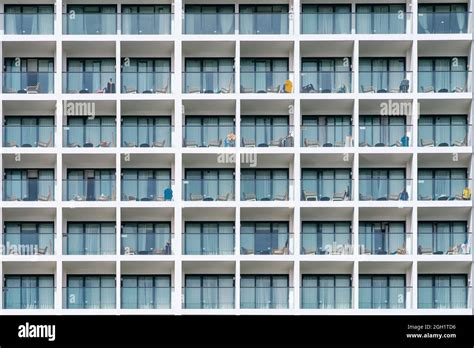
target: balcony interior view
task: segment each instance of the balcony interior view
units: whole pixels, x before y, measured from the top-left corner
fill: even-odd
[[[261,314],[372,314],[473,315],[473,177],[473,0],[334,0],[210,0],[109,0],[105,1],[53,0],[0,0],[0,58],[2,62],[0,93],[0,169],[0,251],[0,315],[61,314],[225,314],[230,315]]]

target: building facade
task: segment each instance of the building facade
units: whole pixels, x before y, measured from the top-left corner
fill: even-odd
[[[472,129],[473,1],[349,1],[287,0],[259,1],[124,1],[5,1],[0,1],[0,58],[3,62],[0,102],[1,131],[1,197],[0,314],[461,314],[473,315],[472,190]]]

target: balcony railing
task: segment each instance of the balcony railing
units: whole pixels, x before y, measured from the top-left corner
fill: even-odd
[[[411,290],[411,288],[404,286],[381,286],[379,287],[374,286],[370,287],[359,287],[359,309],[405,309],[407,305],[407,298],[409,298],[408,294]]]
[[[234,147],[236,138],[235,133],[235,126],[230,124],[228,125],[215,125],[209,124],[207,125],[187,125],[183,126],[183,146],[192,148],[203,147]]]
[[[418,93],[462,93],[471,92],[471,71],[463,70],[457,71],[418,71]]]
[[[121,17],[121,33],[124,35],[171,35],[172,13],[123,13],[118,15]]]
[[[63,288],[63,309],[116,309],[116,287],[72,287],[71,286]]]
[[[359,73],[360,93],[408,93],[412,91],[411,82],[413,80],[411,71],[360,71]]]
[[[370,13],[356,12],[356,34],[403,34],[410,33],[410,26],[408,25],[411,21],[412,13],[400,11],[391,13],[385,12]]]
[[[4,21],[5,35],[50,35],[54,34],[54,21],[55,13],[3,13]]]
[[[303,125],[301,127],[301,147],[353,147],[352,126],[350,125]]]
[[[255,233],[251,232],[241,232],[240,238],[241,240],[241,246],[240,255],[288,255],[293,254],[293,233],[283,232],[259,232]]]
[[[241,147],[294,147],[294,125],[277,125],[241,125]]]
[[[173,200],[173,193],[172,188],[174,184],[173,180],[169,179],[146,178],[142,179],[122,179],[122,201],[169,201]]]
[[[235,34],[235,13],[184,13],[184,28],[183,32],[186,34],[197,35],[231,35]]]
[[[54,309],[54,301],[55,287],[37,287],[39,286],[31,287],[14,287],[8,286],[3,288],[3,309],[29,309],[27,310],[36,309]]]
[[[55,238],[54,233],[25,232],[17,233],[8,232],[3,234],[3,255],[54,255],[54,246]]]
[[[275,71],[271,72],[259,71],[257,72],[241,71],[240,75],[241,79],[240,93],[293,93],[292,72],[286,71]]]
[[[348,12],[320,13],[315,13],[305,12],[300,15],[301,21],[301,33],[304,34],[351,34],[352,18],[352,13]]]
[[[135,94],[139,93],[148,94],[169,94],[172,90],[171,88],[172,72],[122,72],[121,75],[122,79],[121,83],[122,83],[121,93],[130,94]]]
[[[460,200],[470,201],[471,197],[470,192],[467,197],[463,192],[466,187],[469,187],[468,183],[471,179],[447,179],[442,178],[436,179],[426,179],[420,178],[418,181],[418,200],[428,201],[433,200],[443,201]]]
[[[115,200],[115,179],[65,179],[63,182],[63,196],[65,201],[98,201],[102,202]]]
[[[159,233],[122,233],[121,238],[121,255],[172,255],[172,236],[171,232],[161,232]]]
[[[315,233],[301,232],[301,255],[353,255],[352,234],[350,233],[329,233],[327,232]]]
[[[3,93],[30,94],[50,94],[54,93],[54,72],[13,72],[9,71],[7,72],[3,72]]]
[[[184,287],[184,309],[231,309],[235,308],[235,287],[210,287],[205,286],[201,287]]]
[[[467,146],[471,145],[470,138],[472,126],[465,124],[438,124],[434,125],[418,124],[419,136],[419,142],[418,146],[423,147],[429,147],[438,146],[442,147],[463,146]]]
[[[256,287],[241,287],[240,290],[241,297],[240,302],[240,307],[243,309],[286,309],[290,308],[290,295],[293,289],[287,286],[260,286]]]
[[[63,127],[63,147],[79,148],[112,147],[116,147],[116,125],[104,125],[100,126],[90,125],[85,126],[81,125],[68,125]]]
[[[319,287],[313,287],[303,286],[301,289],[301,309],[348,309],[352,308],[352,288],[347,286]]]
[[[359,232],[359,253],[362,255],[404,255],[411,254],[412,234],[409,232],[389,232],[385,233],[379,232],[369,233],[363,232]]]
[[[420,255],[469,255],[472,251],[472,244],[471,233],[459,232],[438,232],[434,233],[422,232],[418,231],[418,244],[417,253]]]
[[[222,93],[226,94],[235,92],[234,71],[222,71],[220,72],[210,71],[208,72],[183,72],[183,93],[194,93],[217,94]]]
[[[63,34],[72,35],[115,35],[117,32],[117,13],[77,13],[73,10],[68,13],[63,14]]]
[[[138,147],[142,148],[159,147],[172,147],[172,136],[173,126],[164,124],[152,125],[132,125],[122,124],[122,147]]]
[[[240,34],[247,35],[259,34],[266,35],[280,35],[289,33],[289,13],[239,13],[239,30]]]
[[[185,179],[183,182],[183,200],[188,201],[235,201],[235,179]]]
[[[172,288],[164,286],[137,286],[133,287],[121,287],[121,309],[171,309],[171,296]]]
[[[302,185],[301,200],[308,201],[343,201],[352,200],[352,179],[302,179]]]
[[[418,286],[418,309],[454,309],[471,308],[470,302],[471,304],[470,296],[472,289],[470,286],[440,286],[430,287]]]
[[[235,252],[235,236],[233,232],[229,233],[194,233],[186,232],[184,235],[184,241],[183,254],[188,255],[233,255]]]
[[[116,93],[115,72],[112,71],[108,72],[63,72],[63,93],[72,94],[86,94],[93,93],[97,94],[108,93]]]
[[[359,126],[359,147],[407,147],[411,146],[410,140],[412,132],[412,125],[396,124],[391,124],[389,125],[363,125]]]
[[[54,147],[54,140],[55,126],[37,125],[3,125],[3,146],[6,147]]]
[[[352,71],[303,71],[301,74],[301,93],[352,93]]]
[[[115,233],[73,233],[69,232],[63,235],[63,255],[115,255],[116,236]]]
[[[294,199],[292,194],[294,185],[293,184],[293,179],[241,179],[241,201],[288,201]]]
[[[470,32],[469,21],[471,14],[470,12],[418,12],[418,34],[453,34],[466,33]]]
[[[3,201],[40,201],[45,202],[54,200],[55,186],[55,179],[7,179],[9,178],[3,180]]]
[[[376,178],[372,179],[359,179],[359,201],[405,201],[412,200],[412,180],[402,178],[398,179],[392,178]]]

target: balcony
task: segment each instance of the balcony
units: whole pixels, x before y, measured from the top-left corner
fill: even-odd
[[[471,92],[471,88],[470,84],[471,78],[471,71],[464,70],[454,71],[433,71],[418,71],[418,93],[462,93]]]
[[[241,201],[288,201],[294,197],[290,197],[290,192],[294,186],[293,183],[293,179],[241,179]]]
[[[3,73],[3,93],[20,94],[50,94],[54,93],[54,72],[14,72],[8,71]]]
[[[278,124],[268,125],[253,125],[241,124],[241,147],[294,147],[294,129],[293,125],[283,125]]]
[[[97,94],[112,93],[116,93],[115,73],[114,71],[108,72],[63,72],[63,93],[72,94],[87,94],[92,93]]]
[[[254,13],[241,13],[239,15],[239,33],[243,35],[253,35],[257,34],[264,35],[283,35],[289,33],[289,13],[272,13],[268,12]]]
[[[64,288],[63,289],[63,309],[116,309],[116,287],[94,287],[90,286],[76,287],[69,286]]]
[[[121,93],[128,94],[135,94],[139,93],[146,94],[167,94],[171,93],[171,82],[172,72],[122,72],[121,76],[122,78],[122,84]]]
[[[135,147],[144,148],[167,147],[171,147],[172,143],[172,137],[173,127],[168,124],[133,125],[127,124],[122,124],[122,147],[132,148]]]
[[[353,255],[352,233],[348,232],[347,233],[341,232],[307,232],[303,231],[301,235],[301,255]]]
[[[224,72],[207,71],[205,72],[183,72],[183,93],[189,93],[196,94],[194,93],[215,94],[227,94],[235,92],[234,71]]]
[[[38,147],[43,148],[54,147],[54,141],[55,125],[12,125],[8,124],[3,126],[3,147]]]
[[[7,13],[3,14],[5,27],[5,35],[50,35],[54,34],[54,18],[55,16],[51,8],[51,13]]]
[[[315,34],[319,35],[338,34],[351,34],[352,18],[352,13],[348,12],[344,12],[327,13],[317,13],[305,12],[301,13],[301,34]]]
[[[270,72],[260,71],[256,72],[248,71],[241,71],[240,76],[241,80],[240,93],[293,93],[293,83],[291,82],[293,73],[288,71],[278,71]]]
[[[115,136],[116,132],[116,127],[114,123],[113,125],[104,125],[100,126],[88,125],[68,125],[63,127],[63,146],[71,148],[91,148],[100,147],[107,148],[116,146],[116,140]]]
[[[231,35],[235,34],[235,13],[184,13],[184,33],[190,35]]]
[[[344,179],[320,178],[319,180],[315,179],[302,179],[302,185],[301,200],[308,201],[345,201],[352,200],[352,179]]]
[[[124,35],[170,35],[171,33],[172,13],[123,13],[119,15],[121,18],[121,33]]]
[[[405,34],[410,33],[410,26],[407,24],[411,23],[412,13],[400,11],[394,12],[356,12],[356,34]]]
[[[63,182],[63,201],[98,201],[100,202],[115,201],[115,179],[96,179],[93,178],[89,179],[65,179]]]
[[[288,255],[293,254],[293,233],[274,231],[260,231],[254,232],[242,230],[240,235],[241,241],[241,248],[240,255]]]
[[[303,286],[301,289],[301,309],[348,309],[352,308],[352,288],[349,286]]]
[[[173,180],[169,179],[159,179],[151,177],[150,178],[136,179],[122,179],[122,201],[140,201],[144,202],[159,201],[173,201],[173,193],[172,188],[174,184]]]
[[[171,309],[171,296],[172,288],[169,286],[137,286],[121,286],[121,309]]]
[[[189,124],[184,126],[183,127],[183,146],[191,148],[214,147],[235,147],[235,126],[232,124],[212,125],[214,124],[197,125]]]
[[[25,286],[21,287],[7,286],[3,288],[3,309],[28,309],[26,310],[38,309],[42,310],[49,309],[54,309],[54,300],[55,288],[52,286]]]
[[[6,178],[3,182],[3,201],[38,201],[45,202],[54,200],[55,183],[55,179],[14,179]]]
[[[470,301],[469,297],[473,288],[467,286],[418,286],[418,309],[454,309],[471,308]]]
[[[359,286],[359,309],[405,309],[407,305],[406,302],[410,292],[411,292],[411,288],[404,286],[370,286],[372,287]]]
[[[48,232],[36,231],[34,232],[23,232],[19,233],[15,232],[9,232],[3,233],[3,255],[54,255],[54,245],[55,239],[54,232]]]
[[[63,235],[63,255],[115,255],[116,251],[115,252],[116,238],[115,233],[92,233],[86,230],[86,233],[81,233],[69,232]]]
[[[78,13],[72,9],[70,12],[62,15],[63,21],[63,34],[70,35],[115,35],[117,32],[117,13]]]
[[[405,201],[412,200],[412,180],[403,178],[375,178],[371,179],[359,179],[359,201]]]
[[[301,74],[301,86],[300,93],[352,93],[352,71],[303,71]]]
[[[301,147],[306,147],[310,148],[319,147],[353,147],[352,129],[352,125],[326,125],[306,124],[301,125]]]
[[[294,290],[287,286],[241,286],[240,291],[241,296],[240,303],[240,307],[243,309],[287,309],[291,307],[289,305],[290,301],[290,293]]]
[[[419,11],[418,16],[418,34],[461,34],[471,32],[468,24],[471,17],[471,12],[427,12]]]
[[[183,200],[188,201],[235,201],[235,179],[185,179],[183,183]]]
[[[464,232],[443,232],[437,231],[433,233],[418,231],[418,246],[417,251],[418,255],[470,255],[472,252],[472,234]]]
[[[403,124],[391,124],[387,125],[373,124],[359,125],[359,147],[409,147],[412,145],[410,141],[410,136],[412,133],[412,126]]]
[[[419,134],[419,147],[432,147],[436,146],[443,147],[468,146],[470,145],[470,137],[472,126],[465,124],[418,124]]]
[[[413,81],[412,76],[412,72],[408,71],[360,71],[359,74],[360,88],[359,93],[409,93],[412,91],[410,81]]]
[[[453,200],[470,201],[471,197],[470,191],[468,194],[464,192],[464,189],[469,186],[470,179],[462,178],[457,179],[451,178],[430,178],[432,179],[418,178],[418,200],[427,201],[451,201]]]
[[[371,233],[363,231],[359,233],[359,251],[360,255],[406,255],[412,253],[411,248],[412,234],[409,232],[375,232]]]
[[[205,232],[201,233],[191,232],[186,232],[184,235],[184,241],[183,254],[188,255],[233,255],[235,252],[235,236],[233,232],[229,232],[209,233]]]
[[[160,232],[162,231],[145,232],[141,231],[136,233],[130,232],[122,232],[121,239],[121,255],[172,255],[172,236],[171,232]]]
[[[231,309],[235,308],[235,287],[223,287],[225,286],[213,287],[206,286],[198,287],[192,287],[186,286],[184,289],[184,309]]]

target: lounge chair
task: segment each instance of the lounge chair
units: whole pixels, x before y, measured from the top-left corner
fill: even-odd
[[[157,88],[155,91],[157,93],[165,94],[168,93],[169,85],[170,82],[170,78],[168,78],[166,84],[166,85],[161,88]]]
[[[220,139],[216,139],[218,140],[213,140],[209,141],[208,146],[209,147],[221,147],[222,143],[222,140]]]
[[[252,255],[254,254],[254,250],[252,249],[247,249],[243,247],[241,247],[241,254],[244,255]]]
[[[36,83],[38,84],[31,86],[27,86],[26,91],[27,94],[38,94],[40,90],[40,83]]]
[[[254,193],[244,193],[243,196],[244,196],[244,200],[247,201],[254,201],[258,200],[256,198],[256,194]]]
[[[275,255],[284,255],[288,254],[288,249],[287,247],[283,247],[281,248],[276,248],[272,249],[272,254]]]
[[[431,139],[421,139],[421,145],[424,147],[433,147],[434,145],[434,141]]]
[[[102,194],[96,199],[99,201],[109,201],[111,200],[110,196]]]
[[[245,87],[241,85],[240,90],[241,93],[255,93],[255,90],[253,88],[249,87]]]
[[[456,87],[453,91],[455,93],[460,93],[464,92],[464,88],[460,87]]]
[[[193,140],[185,140],[185,147],[193,147],[197,148],[198,146],[197,142]]]
[[[47,142],[42,141],[38,141],[37,144],[40,147],[50,147],[52,143],[52,138],[51,136]]]
[[[304,140],[304,146],[307,147],[319,147],[321,146],[319,142],[320,141],[315,140],[311,140],[306,138]]]
[[[164,146],[166,142],[166,140],[161,140],[163,141],[155,141],[152,143],[152,147],[164,147]]]
[[[256,147],[256,143],[255,140],[251,140],[243,138],[242,139],[242,143],[244,147]]]
[[[202,93],[201,89],[198,87],[188,87],[187,92],[188,93]]]
[[[109,141],[100,141],[98,148],[99,147],[109,147],[111,146],[111,142]]]
[[[267,87],[267,92],[270,93],[279,93],[280,91],[280,85],[278,85],[274,87],[272,86],[268,88]]]
[[[365,86],[361,85],[361,92],[364,93],[375,93],[375,90],[373,86],[369,86],[363,87]]]
[[[432,86],[426,86],[428,87],[421,86],[421,91],[424,93],[434,93],[435,91],[434,87]]]
[[[47,251],[48,251],[48,247],[47,246],[43,248],[38,248],[36,251],[36,255],[46,255]]]
[[[278,194],[274,196],[274,200],[277,201],[287,201],[288,199],[288,193],[284,193],[286,194]]]
[[[367,195],[359,194],[359,200],[362,201],[371,201],[375,199],[370,195]]]
[[[394,193],[390,194],[389,195],[388,200],[393,201],[398,201],[400,198],[400,193],[396,194],[392,194]]]
[[[38,197],[38,201],[51,201],[51,189],[49,189],[48,193],[49,194],[45,196],[43,195],[39,195]]]
[[[317,201],[318,199],[317,194],[316,192],[306,191],[304,189],[303,194],[305,202],[306,201]]]
[[[217,199],[215,200],[218,201],[228,201],[230,197],[230,193],[228,193],[224,195],[218,195]]]
[[[333,197],[333,201],[344,201],[346,197],[346,193],[345,191],[343,192],[334,193]]]
[[[190,197],[190,201],[202,201],[204,199],[203,195],[199,194],[192,194],[191,192]]]
[[[222,87],[219,92],[222,93],[233,93],[234,90],[233,85],[233,76],[230,80],[228,87]]]
[[[454,140],[454,142],[453,142],[452,146],[467,146],[467,136],[462,140]]]
[[[136,94],[138,92],[136,88],[132,87],[130,88],[126,86],[124,86],[124,93],[129,94]]]
[[[368,147],[370,146],[367,141],[364,141],[359,143],[359,147]]]
[[[270,141],[269,146],[272,147],[281,147],[283,139],[284,138],[278,138],[280,139],[272,140]]]

